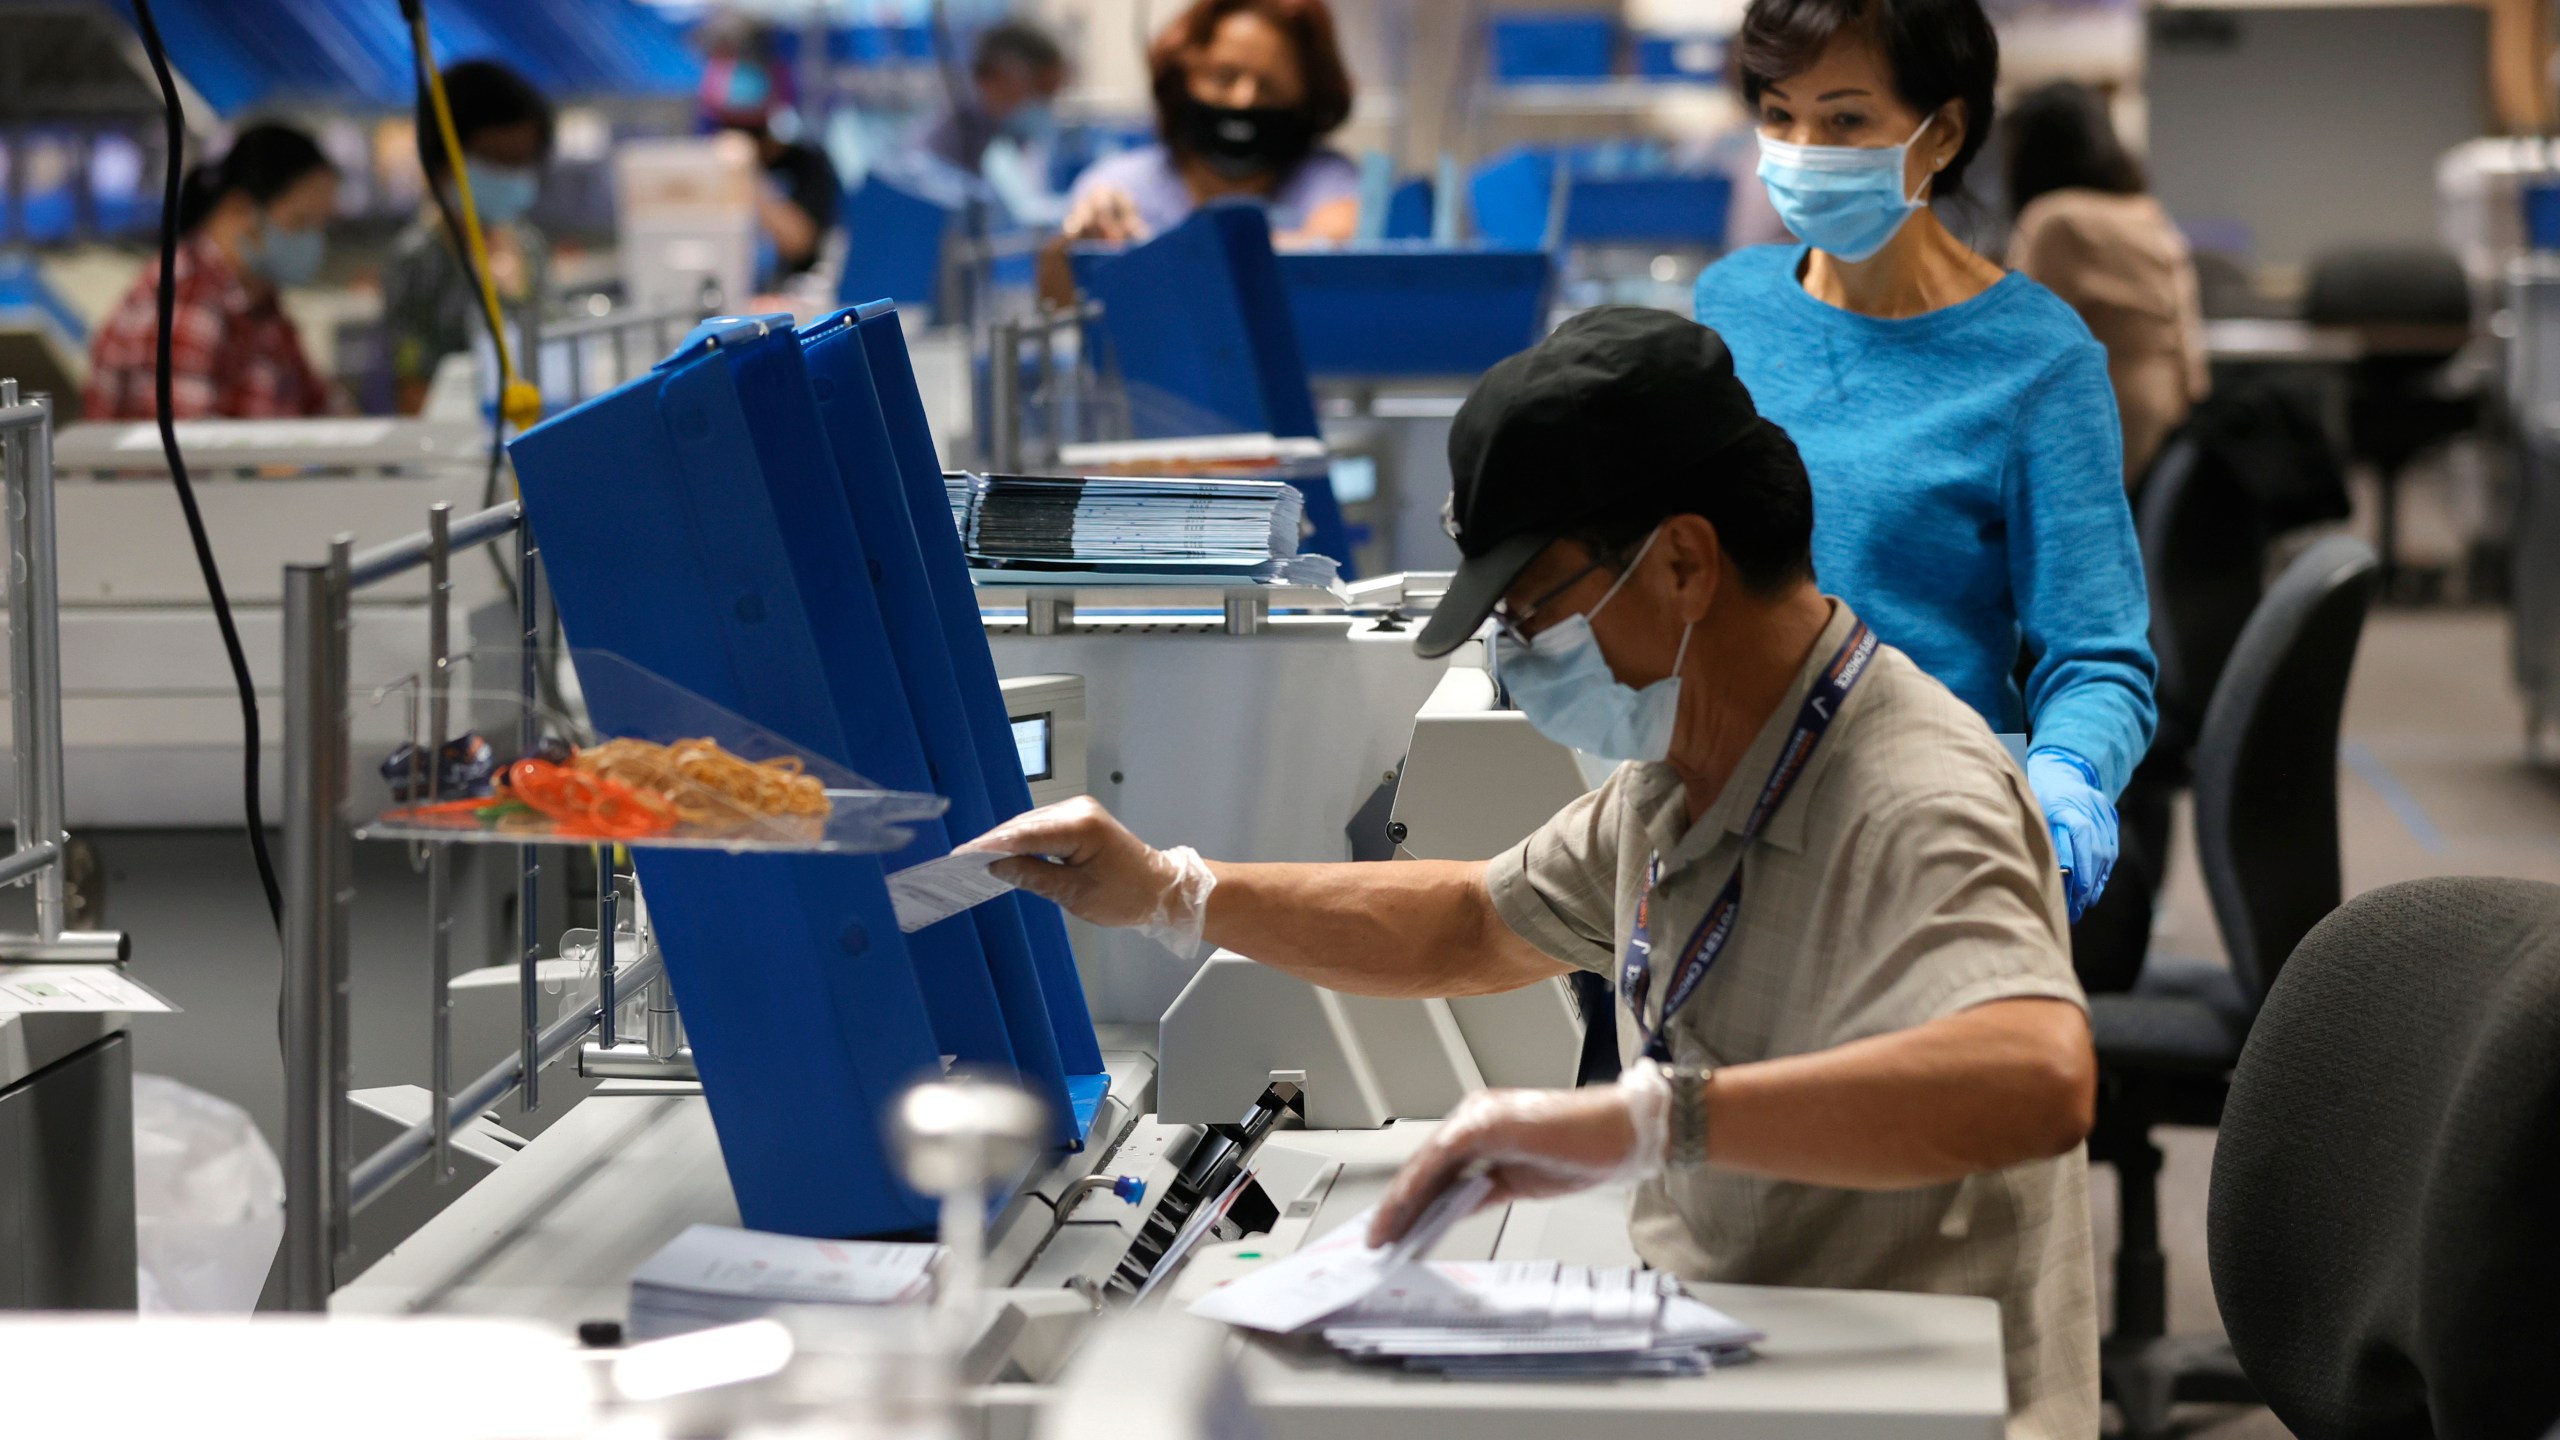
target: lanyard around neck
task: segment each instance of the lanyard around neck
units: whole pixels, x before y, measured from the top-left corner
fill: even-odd
[[[1650,904],[1663,869],[1659,852],[1649,859],[1644,887],[1619,973],[1619,993],[1636,1020],[1646,1058],[1667,1062],[1670,1058],[1665,1036],[1672,1018],[1692,998],[1722,954],[1737,919],[1744,886],[1741,859],[1683,947],[1673,968],[1659,1019],[1648,1026],[1645,1011],[1651,988]],[[1741,832],[1745,851],[1758,840],[1808,764],[1815,749],[1869,664],[1878,643],[1869,626],[1859,621],[1809,691]]]

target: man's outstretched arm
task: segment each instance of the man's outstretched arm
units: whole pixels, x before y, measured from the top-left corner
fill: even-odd
[[[1565,973],[1567,968],[1519,937],[1499,916],[1485,885],[1485,863],[1440,861],[1322,864],[1227,864],[1203,860],[1191,851],[1154,851],[1089,797],[1020,815],[965,846],[1023,857],[997,862],[992,873],[1101,926],[1140,927],[1183,953],[1205,940],[1330,989],[1377,997],[1422,997],[1500,993]]]

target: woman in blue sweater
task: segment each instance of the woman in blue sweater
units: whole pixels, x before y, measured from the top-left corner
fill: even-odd
[[[1804,245],[1747,248],[1708,269],[1696,287],[1696,318],[1722,333],[1760,410],[1796,439],[1816,491],[1814,555],[1819,580],[2004,733],[2030,734],[2027,772],[2053,833],[2075,921],[2102,890],[2118,848],[2114,799],[2148,746],[2155,719],[2144,578],[2122,480],[2121,434],[2103,350],[2067,304],[2023,275],[2005,272],[1958,241],[1928,208],[1932,195],[1953,193],[1991,128],[1998,45],[1977,0],[1753,0],[1732,50],[1744,97],[1760,122],[1762,178],[1778,213]],[[2034,657],[2019,687],[2020,655]]]

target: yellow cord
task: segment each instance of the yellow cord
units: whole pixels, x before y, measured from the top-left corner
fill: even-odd
[[[412,13],[412,36],[419,64],[427,80],[431,104],[451,176],[458,194],[461,219],[497,356],[500,375],[500,413],[519,430],[529,428],[541,418],[541,400],[538,388],[518,377],[512,361],[485,240],[476,213],[466,163],[439,72],[434,63],[423,5]]]

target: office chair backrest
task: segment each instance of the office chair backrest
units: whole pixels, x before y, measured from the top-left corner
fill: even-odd
[[[2361,541],[2339,535],[2314,544],[2275,581],[2239,636],[2204,716],[2194,755],[2197,849],[2235,977],[2251,999],[2262,999],[2284,959],[2305,932],[2337,905],[2341,893],[2336,784],[2339,727],[2346,686],[2375,582],[2376,558]]]
[[[2323,253],[2313,259],[2304,302],[2304,317],[2314,325],[2410,326],[2465,326],[2471,321],[2471,298],[2467,276],[2454,256],[2434,246],[2353,246]]]
[[[2250,1035],[2224,1110],[2211,1180],[2208,1235],[2213,1289],[2238,1360],[2275,1415],[2302,1440],[2539,1437],[2560,1417],[2560,1211],[2560,886],[2504,879],[2438,878],[2395,885],[2360,895],[2313,928],[2285,967]]]
[[[2163,737],[2181,747],[2193,745],[2206,707],[2231,651],[2263,593],[2263,543],[2248,494],[2217,466],[2194,434],[2180,433],[2159,453],[2143,485],[2137,519],[2151,608],[2151,638],[2158,666],[2156,689]]]

